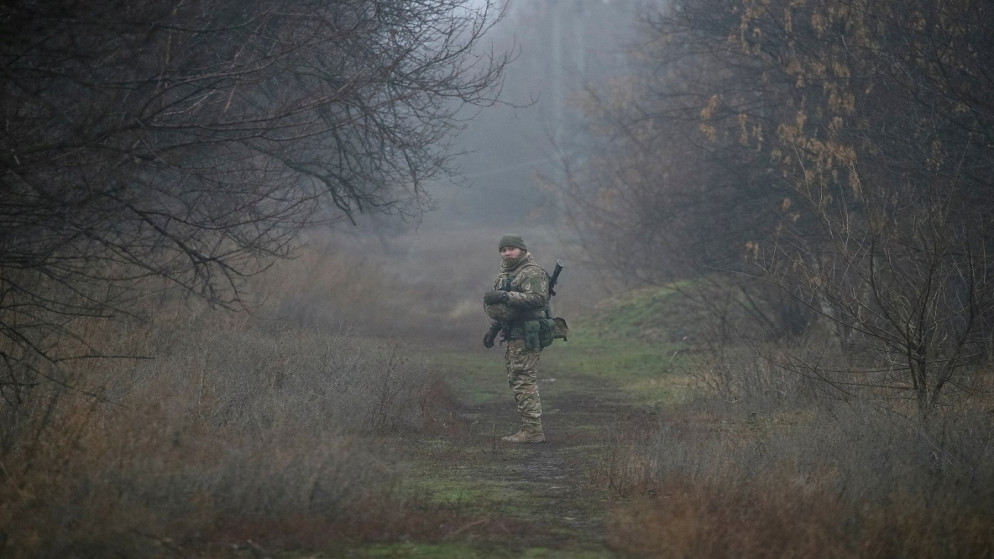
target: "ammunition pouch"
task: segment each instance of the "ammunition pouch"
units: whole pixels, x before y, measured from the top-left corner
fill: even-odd
[[[522,328],[527,349],[543,349],[552,344],[555,339],[560,339],[567,340],[568,326],[565,319],[558,317],[554,318],[544,318],[522,322]]]
[[[541,344],[544,340],[541,334],[543,320],[530,320],[523,322],[524,338],[527,349],[540,349],[546,346]]]

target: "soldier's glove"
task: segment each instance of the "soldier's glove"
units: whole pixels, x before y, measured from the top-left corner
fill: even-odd
[[[501,331],[501,327],[499,323],[493,323],[488,331],[483,338],[483,342],[484,346],[488,349],[493,347],[496,336]]]
[[[494,342],[497,334],[498,333],[490,329],[485,335],[483,339],[483,343],[485,348],[489,349],[495,346]]]
[[[508,303],[508,293],[504,291],[498,291],[489,291],[484,294],[484,304],[489,304]]]

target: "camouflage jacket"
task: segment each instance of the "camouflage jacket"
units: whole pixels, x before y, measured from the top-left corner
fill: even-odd
[[[544,318],[548,303],[549,277],[542,267],[537,264],[530,252],[526,252],[519,259],[512,261],[501,261],[501,272],[494,281],[494,289],[508,291],[508,300],[507,305],[514,313],[516,320],[501,324],[503,329],[510,330],[519,322]]]

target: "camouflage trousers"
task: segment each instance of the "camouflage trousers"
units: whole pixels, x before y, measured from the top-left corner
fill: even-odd
[[[508,340],[505,356],[508,378],[508,383],[514,394],[518,412],[524,426],[541,428],[541,404],[537,381],[537,366],[541,353],[541,349],[527,349],[525,340]]]

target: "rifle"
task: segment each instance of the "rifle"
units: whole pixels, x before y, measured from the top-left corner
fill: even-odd
[[[551,297],[556,295],[554,288],[558,280],[559,275],[564,267],[561,260],[557,259],[555,268],[553,274],[549,278],[549,296]]]
[[[562,338],[565,342],[567,339],[568,326],[564,318],[559,317],[553,318],[551,311],[551,304],[546,304],[545,315],[546,319],[550,319],[556,323],[552,333],[553,339],[558,338]],[[555,268],[552,275],[549,278],[549,298],[551,303],[551,297],[556,295],[555,287],[558,281],[559,276],[564,267],[562,261],[557,259]]]

